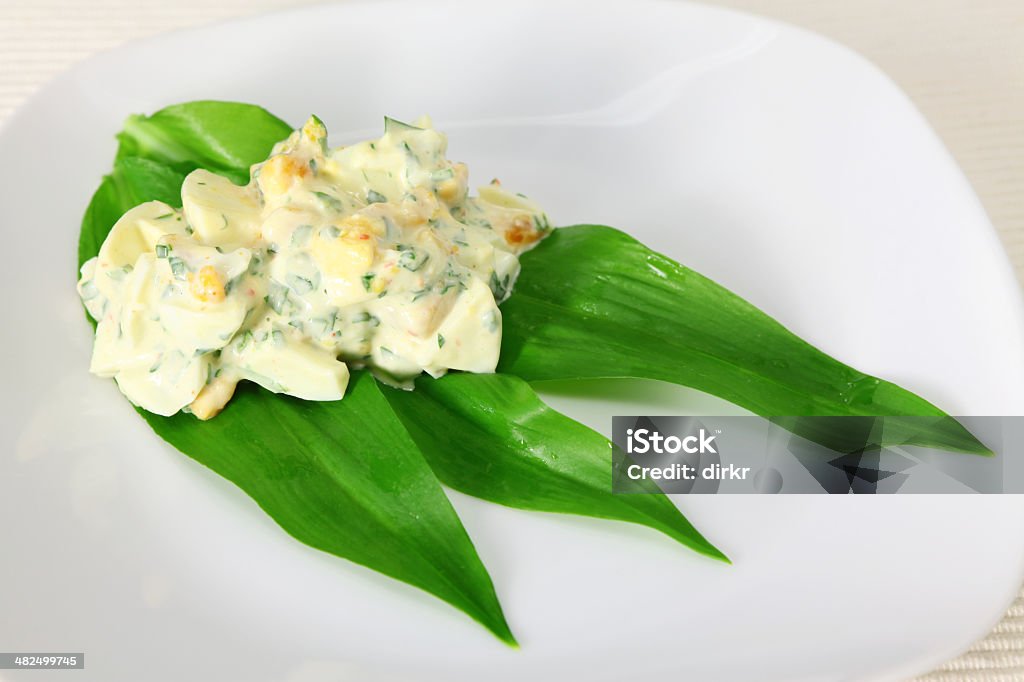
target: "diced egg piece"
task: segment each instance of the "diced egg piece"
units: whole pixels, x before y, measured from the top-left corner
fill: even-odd
[[[342,398],[349,379],[349,371],[345,364],[337,360],[333,353],[303,341],[284,342],[282,332],[263,330],[249,333],[222,351],[221,360],[235,367],[241,376],[259,384],[270,391],[284,393],[303,399],[319,401],[338,400]]]
[[[352,280],[358,279],[372,267],[376,251],[376,241],[372,228],[366,220],[351,219],[337,223],[334,230],[328,228],[319,230],[313,238],[309,248],[312,255],[322,271],[330,277]]]
[[[461,293],[454,307],[437,330],[437,341],[438,349],[431,366],[437,368],[445,368],[480,373],[493,373],[497,365],[501,343],[501,315],[489,287],[478,279],[474,279],[466,291]]]
[[[168,234],[185,234],[185,227],[178,212],[163,202],[151,201],[140,205],[128,211],[115,223],[100,249],[93,275],[95,285],[108,298],[114,295],[114,291],[124,280],[142,254],[153,252],[158,241]]]
[[[225,177],[200,169],[192,172],[185,179],[181,191],[184,216],[200,241],[209,246],[249,246],[259,238],[260,208],[257,195],[250,186],[237,186]]]
[[[133,403],[146,410],[162,416],[171,416],[194,401],[204,387],[208,373],[209,360],[205,358],[189,358],[179,351],[171,351],[164,355],[154,367],[135,366],[119,371],[115,378],[122,392],[131,399]]]

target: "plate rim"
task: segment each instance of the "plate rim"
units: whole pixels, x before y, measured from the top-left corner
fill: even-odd
[[[1018,283],[1010,258],[980,198],[966,175],[929,121],[893,78],[866,57],[840,42],[811,30],[768,17],[735,9],[706,5],[688,0],[640,0],[642,5],[686,5],[711,14],[729,15],[749,21],[763,22],[787,33],[812,39],[822,48],[844,54],[847,59],[885,81],[891,89],[902,97],[909,111],[914,113],[948,161],[948,166],[956,172],[965,195],[970,198],[979,217],[987,226],[987,237],[994,247],[995,260],[1000,263],[1001,276],[1018,305],[1015,310],[1018,321],[1024,321],[1024,293]],[[183,27],[132,40],[91,55],[56,74],[38,88],[0,123],[0,140],[20,128],[33,109],[49,96],[85,73],[94,70],[102,71],[105,62],[121,57],[135,49],[148,47],[162,41],[172,41],[182,36],[252,23],[261,23],[279,16],[344,11],[353,5],[412,5],[413,0],[385,0],[381,3],[370,0],[348,0],[344,1],[267,10],[239,17],[225,18],[195,26]],[[983,631],[965,636],[965,643],[952,650],[937,651],[927,663],[908,661],[898,668],[894,665],[891,674],[911,674],[925,672],[966,652],[973,644],[987,636],[1002,619],[1019,590],[1018,586],[1010,588],[1004,607],[990,619],[990,625]],[[585,0],[557,0],[561,4],[585,6]],[[602,0],[605,4],[636,5],[625,0]],[[1024,581],[1024,558],[1017,567],[1017,573]],[[503,0],[486,0],[494,4],[509,4]],[[1024,507],[1024,495],[1018,497]],[[431,0],[436,4],[444,0]],[[532,0],[531,4],[542,4]]]

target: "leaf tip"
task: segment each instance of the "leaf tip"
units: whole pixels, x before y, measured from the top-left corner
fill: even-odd
[[[690,548],[707,557],[725,564],[728,565],[732,565],[733,563],[729,557],[716,547],[708,542],[706,541],[698,545],[692,544],[687,544]]]
[[[502,618],[498,623],[484,623],[485,627],[503,643],[512,649],[517,650],[521,649],[520,645],[505,620]]]

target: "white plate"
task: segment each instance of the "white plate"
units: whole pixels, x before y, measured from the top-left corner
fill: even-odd
[[[522,650],[509,650],[459,612],[420,592],[292,541],[233,486],[159,442],[110,383],[86,375],[91,335],[73,291],[76,234],[82,210],[115,151],[112,137],[125,115],[192,98],[258,101],[296,124],[315,111],[332,127],[334,144],[380,129],[383,113],[407,119],[428,111],[480,183],[496,176],[539,199],[560,223],[597,221],[620,226],[741,293],[829,352],[865,370],[902,382],[955,414],[1024,414],[1024,325],[1016,283],[980,204],[923,119],[887,78],[857,56],[820,38],[756,18],[687,4],[548,2],[514,4],[386,3],[319,7],[167,35],[94,58],[51,83],[0,132],[0,225],[3,231],[3,409],[0,413],[0,650],[85,651],[88,668],[76,680],[606,680],[633,679],[810,680],[895,679],[928,669],[980,638],[1000,616],[1020,582],[1024,563],[1024,500],[1013,496],[727,497],[677,500],[695,522],[736,561],[732,568],[698,557],[646,529],[590,520],[520,512],[452,496],[493,577]],[[630,384],[598,387],[590,398],[558,393],[551,402],[606,433],[613,413],[721,410],[724,404],[682,389]]]

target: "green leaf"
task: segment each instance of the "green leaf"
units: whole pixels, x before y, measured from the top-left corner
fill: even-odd
[[[226,409],[215,419],[204,423],[185,413],[166,418],[139,411],[161,438],[239,486],[289,533],[309,545],[353,561],[426,590],[466,612],[508,643],[515,645],[486,570],[439,483],[371,377],[354,374],[346,399],[334,403],[307,402],[269,393],[244,382]],[[207,163],[230,177],[244,179],[249,165],[265,158],[274,144],[289,133],[287,126],[257,107],[219,103],[197,103],[173,106],[149,117],[134,117],[124,133],[113,172],[104,178],[84,215],[79,243],[79,264],[96,255],[111,227],[128,209],[145,201],[159,200],[180,207],[180,188],[186,172]]]
[[[118,137],[120,141],[119,157],[123,155],[144,157],[187,172],[201,167],[226,176],[238,184],[248,183],[250,166],[266,159],[274,144],[288,137],[293,128],[258,105],[218,101],[194,101],[166,107],[150,116],[136,115],[129,117]]]
[[[883,443],[906,443],[980,454],[992,453],[959,423],[929,402],[896,385],[855,370],[806,343],[769,316],[718,284],[654,251],[620,231],[605,226],[583,225],[558,229],[522,258],[522,272],[512,295],[503,305],[503,341],[499,370],[532,381],[586,378],[649,378],[688,386],[721,397],[765,417],[842,416],[939,416],[926,428],[919,419],[901,429],[897,420]],[[780,424],[822,444],[841,451],[850,447],[848,435],[814,426],[806,420],[781,419]]]
[[[650,494],[611,494],[612,443],[599,434],[546,406],[526,382],[513,376],[456,373],[437,379],[420,377],[413,392],[385,388],[386,397],[437,475],[448,486],[473,496],[517,508],[573,514],[624,521],[648,526],[703,554],[727,562],[726,556],[708,542],[650,481],[637,482],[637,491]]]
[[[78,251],[79,268],[86,260],[95,256],[114,223],[129,209],[146,201],[159,200],[176,207],[181,206],[180,191],[185,174],[166,165],[149,159],[130,156],[123,156],[117,159],[112,173],[104,177],[100,186],[94,194],[84,216],[80,233]]]
[[[489,576],[437,480],[370,374],[356,373],[345,400],[333,402],[304,401],[271,393],[244,383],[224,411],[214,419],[202,423],[187,413],[165,418],[139,410],[156,433],[174,447],[239,486],[287,532],[305,544],[345,558],[425,590],[469,614],[508,644],[516,644],[502,613]]]
[[[130,208],[146,201],[160,200],[176,207],[181,207],[180,191],[185,175],[199,167],[225,175],[237,183],[248,183],[250,166],[265,159],[276,143],[286,138],[293,131],[289,125],[258,106],[240,103],[212,101],[195,101],[169,106],[149,116],[132,115],[126,121],[124,130],[118,135],[119,145],[113,171],[104,178],[91,200],[83,219],[78,248],[79,266],[96,254],[114,223]]]

